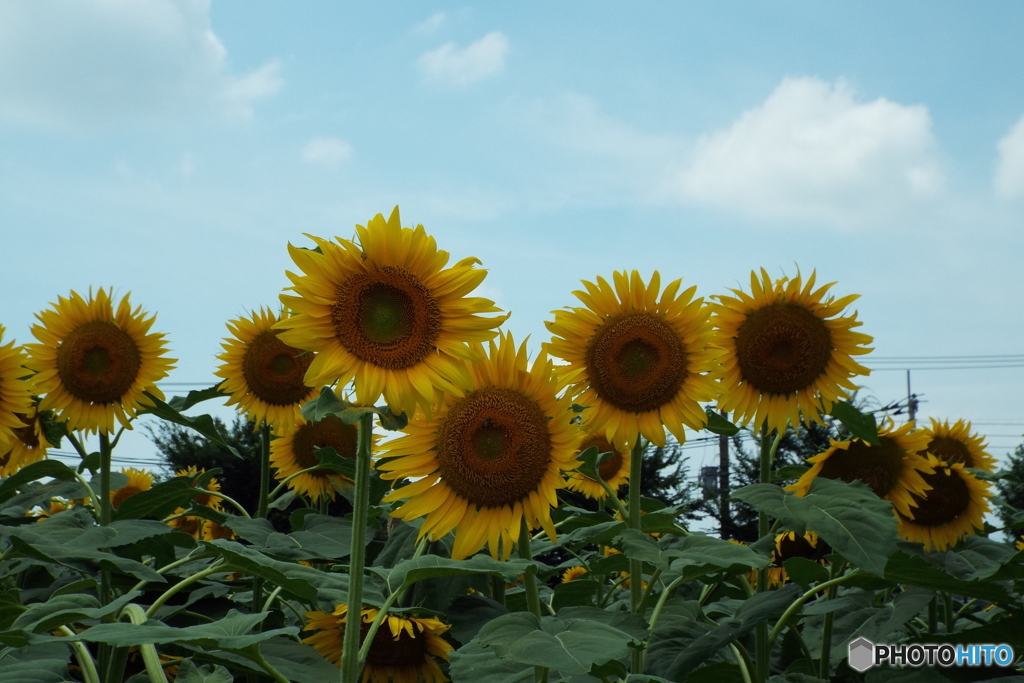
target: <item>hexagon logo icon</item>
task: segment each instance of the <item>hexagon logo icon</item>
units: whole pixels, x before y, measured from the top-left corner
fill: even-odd
[[[863,672],[870,668],[874,665],[874,644],[863,637],[861,637],[849,643],[848,650],[848,663],[851,668],[858,672]]]

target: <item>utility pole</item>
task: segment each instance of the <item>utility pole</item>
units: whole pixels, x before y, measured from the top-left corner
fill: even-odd
[[[720,537],[724,540],[731,536],[733,527],[729,505],[730,474],[729,467],[729,444],[728,437],[724,435],[719,435],[719,494],[720,516]],[[722,418],[728,419],[726,411],[720,411]]]
[[[911,369],[906,369],[907,395],[908,404],[907,406],[909,421],[915,421],[917,406],[916,396],[911,392]]]

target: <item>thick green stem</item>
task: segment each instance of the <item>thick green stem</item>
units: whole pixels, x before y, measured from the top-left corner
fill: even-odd
[[[95,663],[86,645],[80,641],[73,641],[70,644],[75,654],[76,659],[82,672],[84,683],[101,683],[96,667]],[[74,638],[76,635],[71,629],[66,626],[59,626],[59,630],[66,636]]]
[[[808,590],[799,598],[791,604],[781,616],[769,635],[769,647],[782,632],[789,620],[800,608],[805,602],[819,592],[830,589],[854,577],[861,575],[862,572],[855,570],[850,573],[824,582]]]
[[[271,428],[268,423],[264,422],[260,425],[261,437],[260,463],[260,480],[257,501],[256,519],[263,519],[267,518],[268,502],[268,492],[270,476],[270,452]],[[252,582],[252,593],[250,607],[251,614],[259,612],[263,604],[264,584],[262,577],[254,576]],[[250,683],[256,683],[256,678],[251,674],[246,677]],[[255,630],[259,630],[261,625],[256,625]]]
[[[101,458],[100,467],[100,489],[99,493],[100,515],[99,521],[101,526],[106,526],[110,524],[112,515],[111,494],[111,471],[112,467],[111,448],[108,434],[101,430],[99,436]],[[111,601],[112,593],[110,572],[106,569],[101,569],[100,575],[99,598],[101,605],[106,605]],[[111,647],[105,644],[100,644],[98,650],[100,670],[106,678],[110,679]]]
[[[660,595],[651,616],[649,630],[653,632],[665,603],[673,590],[684,582],[684,577],[680,576],[668,585]]]
[[[373,413],[368,412],[360,417],[353,498],[351,552],[350,554],[348,604],[349,623],[359,624],[361,619],[363,579],[365,556],[365,541],[369,503],[370,451]],[[344,634],[341,667],[341,683],[358,683],[359,676],[360,628],[346,628]]]
[[[947,592],[943,592],[944,606],[944,619],[945,632],[949,634],[954,632],[955,621],[953,617],[952,602],[952,596]]]
[[[641,479],[643,451],[643,440],[641,435],[637,433],[631,454],[628,505],[628,527],[642,532],[641,513]],[[643,598],[643,564],[641,560],[629,559],[630,583],[630,597],[631,611],[635,613],[641,613]],[[636,649],[632,652],[631,663],[631,672],[637,674],[643,673],[643,650]]]
[[[537,565],[531,565],[526,570],[524,577],[524,583],[528,609],[539,621],[542,617],[537,578]],[[524,514],[521,518],[518,546],[518,553],[521,558],[532,562],[531,538],[529,525]],[[546,683],[548,675],[547,667],[536,666],[535,671],[535,683]]]
[[[755,654],[756,680],[760,683],[767,680],[770,674],[770,654],[771,648],[769,639],[767,622],[762,622],[755,627]],[[760,483],[770,483],[773,457],[782,433],[777,434],[774,445],[770,445],[767,422],[761,428],[759,468]],[[760,539],[770,534],[770,520],[767,512],[758,512],[758,533]],[[760,593],[766,591],[768,587],[768,568],[766,567],[757,571],[756,591]]]
[[[835,612],[829,612],[825,614],[822,632],[822,641],[820,655],[819,678],[829,681],[831,643],[831,639],[834,616]],[[830,584],[825,599],[830,600],[835,598],[838,588],[838,584],[835,580],[842,574],[846,566],[846,562],[839,562],[830,566]]]
[[[139,646],[146,670],[152,683],[167,683],[167,679],[165,675],[157,652],[154,645],[146,643]],[[122,614],[128,617],[133,625],[140,625],[146,622],[148,617],[141,607],[135,604],[129,604],[124,609]]]

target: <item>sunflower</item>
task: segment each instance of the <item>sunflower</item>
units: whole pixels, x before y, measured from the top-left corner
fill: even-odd
[[[30,423],[23,417],[35,412],[32,396],[34,385],[24,377],[33,373],[25,369],[27,359],[21,349],[14,346],[14,341],[0,346],[0,452],[5,452],[8,446],[20,441],[19,430],[25,428]],[[2,343],[5,328],[0,324],[0,343]]]
[[[175,517],[167,522],[169,526],[189,534],[197,539],[210,540],[233,537],[234,533],[215,523],[202,517],[191,516]],[[215,511],[222,512],[223,508],[220,498],[212,493],[202,493],[193,497],[192,502],[210,508]],[[205,473],[205,469],[197,469],[194,465],[176,471],[176,477],[189,477],[191,485],[195,486],[200,476]],[[203,487],[206,491],[215,492],[220,491],[220,484],[216,478],[211,478]],[[178,515],[186,512],[186,508],[177,508],[173,515]]]
[[[147,402],[143,392],[164,398],[155,383],[166,377],[174,361],[163,356],[167,347],[162,333],[149,333],[156,316],[147,316],[139,306],[133,310],[126,294],[120,301],[115,312],[110,293],[101,288],[94,299],[90,291],[88,301],[74,291],[69,298],[58,297],[58,304],[35,315],[42,324],[33,325],[32,332],[40,343],[26,345],[30,358],[28,365],[39,373],[35,379],[37,392],[44,395],[39,410],[52,409],[59,412],[58,420],[68,419],[68,431],[113,432],[115,418],[125,428],[130,428],[130,421]]]
[[[75,501],[58,498],[51,498],[45,507],[38,506],[26,512],[24,516],[37,518],[37,523],[65,511],[73,509],[76,505]]]
[[[928,462],[934,471],[923,477],[929,488],[923,495],[913,495],[914,509],[912,518],[899,513],[899,535],[905,539],[924,544],[926,551],[943,551],[957,544],[962,538],[983,528],[983,516],[991,509],[986,499],[993,495],[988,484],[966,471],[964,463],[958,462],[947,464],[932,456]]]
[[[613,491],[617,491],[622,485],[628,482],[631,457],[631,453],[629,449],[616,450],[602,434],[591,434],[586,436],[580,446],[579,453],[591,447],[597,447],[599,453],[612,453],[598,465],[598,473],[605,482]],[[567,476],[567,487],[582,494],[591,499],[598,500],[604,500],[608,495],[606,490],[599,483],[588,478],[577,472],[570,472]]]
[[[839,479],[848,482],[859,480],[868,485],[876,495],[891,502],[900,514],[913,518],[911,507],[915,506],[916,497],[924,494],[930,487],[922,477],[934,471],[926,459],[917,454],[927,446],[929,437],[924,431],[914,431],[914,422],[909,422],[896,430],[890,422],[879,430],[880,445],[873,446],[858,438],[840,442],[831,441],[831,448],[806,460],[813,465],[796,483],[784,488],[801,496],[806,494],[815,478]]]
[[[442,683],[447,680],[433,657],[447,661],[453,647],[440,636],[450,628],[437,619],[388,615],[377,632],[369,649],[361,677],[361,683],[427,683]],[[340,666],[348,606],[342,603],[330,614],[319,611],[305,613],[307,621],[304,631],[319,630],[301,641],[313,646],[330,663]],[[365,636],[378,613],[378,609],[364,608],[361,612],[361,641]]]
[[[772,562],[775,566],[769,568],[768,580],[770,587],[781,586],[789,580],[783,564],[787,560],[798,557],[803,558],[824,564],[823,557],[831,552],[831,548],[813,531],[807,531],[803,536],[791,531],[778,534],[775,538],[775,546],[772,557]]]
[[[253,311],[250,316],[231,321],[226,325],[233,336],[222,344],[224,352],[217,358],[223,362],[214,374],[224,379],[223,389],[231,394],[226,405],[236,405],[258,424],[264,422],[269,423],[280,429],[286,429],[293,425],[298,417],[301,405],[315,396],[316,388],[305,385],[304,377],[315,355],[287,345],[279,339],[279,331],[271,328],[278,322],[288,318],[286,310],[278,317],[268,309],[261,308],[259,312]]]
[[[296,423],[287,430],[276,432],[277,438],[271,442],[270,462],[275,469],[275,478],[282,480],[303,470],[320,464],[314,454],[317,449],[331,446],[340,457],[355,459],[358,439],[358,425],[346,424],[336,415],[328,415],[318,422],[310,422],[298,417]],[[287,484],[295,493],[308,497],[314,503],[326,497],[335,500],[335,488],[351,483],[350,478],[325,470],[301,474]]]
[[[661,447],[665,444],[665,427],[682,443],[685,439],[683,424],[695,429],[703,428],[708,418],[698,402],[717,399],[718,387],[706,374],[717,365],[717,351],[709,345],[712,335],[708,311],[701,298],[694,299],[695,286],[678,293],[682,280],[673,281],[664,289],[659,302],[660,276],[656,270],[646,286],[637,271],[613,273],[614,287],[601,276],[595,284],[583,281],[586,291],[573,292],[586,306],[553,312],[554,320],[545,324],[554,337],[544,349],[569,364],[558,368],[561,377],[569,383],[578,403],[592,407],[594,414],[588,418],[590,431],[603,434],[618,452],[630,448],[640,434]]]
[[[588,574],[587,569],[581,566],[574,566],[568,568],[562,573],[560,583],[567,583],[581,578]]]
[[[39,461],[46,457],[47,443],[43,424],[36,405],[31,408],[26,414],[15,414],[16,418],[27,426],[11,428],[14,438],[6,447],[0,444],[0,477],[7,477],[24,467]]]
[[[152,474],[144,470],[132,468],[122,468],[121,472],[128,476],[128,483],[124,486],[110,492],[111,505],[114,509],[118,509],[123,502],[132,496],[144,491],[151,489],[154,481]]]
[[[857,388],[849,379],[871,372],[853,360],[852,356],[869,353],[872,337],[852,330],[861,325],[855,312],[845,318],[840,315],[860,295],[852,295],[837,299],[826,294],[834,282],[815,289],[816,274],[812,272],[805,284],[799,274],[792,279],[784,277],[774,282],[763,268],[760,280],[751,272],[751,294],[732,289],[735,297],[717,296],[718,302],[712,305],[718,345],[722,347],[721,367],[717,374],[724,386],[718,408],[732,413],[736,422],[783,431],[787,423],[795,425],[808,418],[820,422],[819,410],[828,413],[835,402]]]
[[[989,472],[994,472],[996,461],[986,450],[986,445],[983,438],[971,430],[971,423],[960,419],[951,426],[947,420],[942,422],[932,419],[930,428],[922,430],[929,435],[930,440],[925,451],[932,454],[939,460],[948,464],[963,463],[965,467],[979,469]],[[924,456],[926,452],[922,451],[920,455]]]
[[[318,249],[308,250],[288,246],[293,260],[304,274],[288,273],[295,295],[281,295],[284,305],[298,313],[276,324],[283,343],[317,353],[305,374],[306,384],[319,387],[339,381],[343,385],[354,377],[357,401],[370,406],[383,393],[388,404],[412,416],[417,404],[429,410],[435,399],[435,388],[456,393],[470,383],[463,361],[473,355],[466,343],[489,341],[497,334],[495,330],[508,316],[483,317],[478,314],[500,312],[488,299],[466,296],[481,283],[487,272],[474,267],[480,261],[469,257],[444,270],[450,255],[437,249],[435,240],[420,227],[402,229],[397,206],[387,221],[379,213],[365,227],[357,225],[358,243],[336,237],[337,243],[311,236]]]
[[[519,536],[521,521],[524,516],[530,528],[543,528],[554,542],[555,532],[550,511],[557,503],[556,490],[565,486],[562,472],[576,468],[574,457],[582,435],[571,421],[571,397],[558,395],[563,387],[553,372],[553,364],[543,351],[528,368],[526,344],[516,347],[511,334],[504,334],[497,345],[490,341],[489,353],[471,364],[471,389],[462,397],[446,395],[432,418],[419,414],[408,423],[405,436],[385,444],[382,456],[391,459],[377,466],[383,479],[419,478],[385,497],[385,502],[410,499],[391,514],[406,521],[426,515],[419,533],[436,540],[458,527],[451,555],[454,560],[468,557],[487,543],[492,556],[507,558]]]

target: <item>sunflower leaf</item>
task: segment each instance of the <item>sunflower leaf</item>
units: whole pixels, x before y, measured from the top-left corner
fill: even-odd
[[[172,397],[167,403],[173,408],[181,412],[185,411],[199,403],[210,399],[227,397],[231,395],[221,389],[224,381],[211,387],[200,390],[191,390],[185,397],[177,396]]]
[[[849,430],[851,434],[874,446],[880,445],[877,423],[873,414],[862,412],[849,402],[837,401],[828,414],[838,420]]]
[[[713,433],[731,437],[739,433],[740,428],[710,407],[706,409],[706,413],[708,420],[705,429]]]
[[[183,508],[189,505],[193,498],[203,493],[192,485],[191,477],[176,477],[134,495],[125,500],[113,513],[114,518],[119,520],[130,519],[155,518],[160,519],[169,515],[179,508]]]
[[[505,561],[499,561],[485,555],[477,555],[464,560],[454,560],[434,555],[423,555],[418,557],[400,562],[390,571],[380,567],[367,567],[367,571],[372,571],[386,579],[389,590],[394,592],[421,580],[436,577],[475,574],[489,574],[501,577],[509,581],[514,580],[535,563],[521,559],[512,559]]]
[[[376,411],[382,428],[389,431],[401,431],[408,425],[408,417],[404,412],[395,414],[389,406],[376,406]]]
[[[583,451],[576,457],[576,461],[581,463],[576,470],[591,480],[598,482],[603,481],[599,473],[600,464],[613,454],[610,452],[601,453],[596,446],[591,446]]]
[[[780,520],[783,525],[801,535],[808,529],[816,532],[838,553],[855,565],[879,576],[883,576],[889,557],[896,551],[897,521],[892,511],[892,504],[877,497],[870,488],[860,482],[849,483],[819,477],[814,480],[807,495],[800,497],[788,493],[775,484],[753,484],[733,492],[732,496],[747,503],[757,510]]]
[[[318,422],[324,419],[327,415],[340,413],[347,408],[347,404],[339,399],[331,387],[325,386],[318,397],[309,401],[302,406],[301,411],[302,417],[309,422]]]
[[[55,448],[60,448],[63,438],[68,435],[67,428],[67,420],[57,423],[54,419],[56,412],[51,410],[46,410],[39,413],[39,417],[47,442]]]
[[[0,482],[0,504],[4,503],[13,497],[25,484],[44,478],[53,478],[68,481],[75,479],[75,472],[63,463],[56,460],[42,460],[27,466]]]
[[[200,434],[242,460],[241,454],[226,441],[211,416],[207,414],[191,417],[183,415],[180,411],[148,392],[143,392],[148,401],[152,403],[152,407],[147,407],[139,411],[140,414],[152,414],[168,422],[188,427]]]
[[[60,683],[67,680],[67,668],[71,655],[68,645],[59,641],[32,645],[19,650],[6,652],[0,662],[0,679],[6,683]]]

